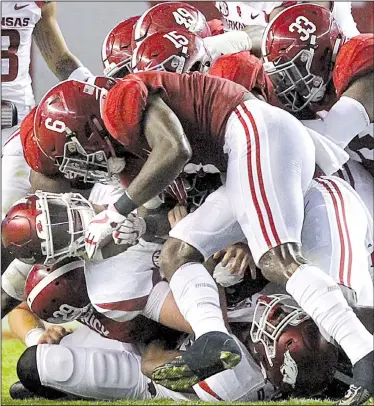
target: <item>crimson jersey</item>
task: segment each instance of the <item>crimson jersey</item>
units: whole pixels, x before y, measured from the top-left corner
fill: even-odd
[[[145,155],[150,149],[142,131],[142,125],[149,95],[159,94],[163,100],[177,116],[181,123],[193,151],[191,162],[197,164],[212,164],[222,171],[226,170],[226,161],[223,151],[224,139],[227,120],[236,107],[244,100],[247,90],[243,87],[230,81],[198,73],[180,75],[176,73],[149,71],[127,76],[111,89],[105,97],[102,108],[102,116],[106,127],[112,136],[130,151],[138,155]]]
[[[333,79],[338,99],[342,95],[352,81],[370,71],[374,71],[374,34],[361,34],[349,40],[339,51],[333,73]]]
[[[243,51],[232,54],[224,55],[217,59],[211,68],[208,74],[222,78],[227,79],[243,86],[249,91],[254,90],[261,94],[264,99],[272,104],[271,102],[273,97],[273,85],[265,71],[262,62],[248,51]]]
[[[123,342],[131,343],[140,342],[146,342],[152,339],[159,338],[161,330],[166,330],[161,325],[141,315],[136,316],[134,319],[124,322],[119,322],[108,318],[104,315],[100,313],[91,305],[90,305],[87,311],[79,317],[78,321],[87,326],[92,330],[107,338]]]
[[[361,34],[348,41],[341,49],[338,54],[333,74],[333,79],[338,99],[345,92],[348,87],[354,80],[367,73],[374,70],[374,34]],[[362,163],[367,170],[374,176],[374,140],[373,123],[370,126],[354,138],[348,145],[347,151],[352,158]]]

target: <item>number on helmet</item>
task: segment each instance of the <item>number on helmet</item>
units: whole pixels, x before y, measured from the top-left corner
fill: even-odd
[[[53,121],[50,117],[45,120],[45,127],[50,130],[60,133],[62,133],[65,131],[66,127],[65,123],[59,120],[57,120]]]
[[[178,34],[177,33],[175,30],[164,35],[163,37],[168,39],[169,40],[174,44],[177,49],[181,48],[183,46],[187,46],[189,42],[187,38],[185,36]]]
[[[183,8],[178,8],[177,10],[172,13],[174,17],[177,24],[182,25],[183,25],[188,29],[190,28],[192,24],[196,23],[196,21],[193,15],[187,10]]]
[[[306,41],[310,38],[310,34],[315,32],[316,28],[315,24],[308,20],[306,17],[302,16],[297,16],[296,21],[289,26],[289,31],[293,33],[296,29],[298,34],[303,34],[299,36],[301,41]]]

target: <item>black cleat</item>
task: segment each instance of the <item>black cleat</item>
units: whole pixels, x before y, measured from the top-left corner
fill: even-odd
[[[24,387],[24,385],[19,381],[18,381],[11,386],[9,390],[10,397],[15,400],[20,400],[33,399],[38,397],[33,393]]]
[[[361,387],[357,387],[353,385],[351,385],[344,398],[339,401],[336,405],[337,406],[343,406],[347,405],[352,406],[356,406],[363,405],[369,400],[371,396],[370,394],[365,388]]]
[[[372,351],[356,363],[353,367],[353,382],[344,398],[340,400],[340,402],[336,405],[348,405],[355,406],[362,405],[369,400],[374,393],[374,351]]]
[[[158,384],[175,391],[185,390],[211,376],[236,366],[241,361],[241,352],[240,348],[232,337],[227,334],[220,332],[209,332],[200,337],[187,349],[183,355],[177,357],[173,360],[155,369],[152,375],[152,379]]]

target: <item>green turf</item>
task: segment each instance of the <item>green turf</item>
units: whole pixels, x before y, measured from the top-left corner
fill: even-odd
[[[16,374],[16,364],[17,360],[25,348],[18,340],[8,339],[10,340],[2,340],[2,395],[1,404],[4,405],[73,405],[142,405],[176,405],[181,403],[166,400],[148,401],[128,401],[106,402],[82,401],[72,401],[66,402],[41,400],[15,401],[10,398],[9,393],[9,387],[18,380]],[[322,405],[333,404],[330,402],[325,402],[306,400],[294,400],[289,401],[266,403],[272,405]],[[182,404],[216,404],[218,403],[192,402],[185,402]],[[264,403],[257,402],[255,403],[251,403],[251,405],[263,405]],[[234,402],[230,403],[221,402],[220,404],[239,404]],[[373,400],[368,404],[374,405]]]

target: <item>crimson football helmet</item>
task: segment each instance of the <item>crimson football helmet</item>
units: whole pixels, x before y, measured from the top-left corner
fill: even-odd
[[[332,380],[337,363],[338,349],[325,340],[320,333],[318,328],[311,318],[287,295],[281,295],[260,296],[257,302],[250,334],[254,345],[254,352],[259,361],[266,376],[275,387],[283,394],[292,394],[296,396],[311,396],[321,393]]]
[[[167,30],[171,31],[176,30],[186,30],[198,35],[202,38],[211,36],[210,28],[206,21],[205,17],[198,9],[191,5],[181,2],[167,2],[163,3],[160,3],[147,10],[139,19],[134,27],[133,34],[133,50],[147,37],[161,30]]]
[[[207,72],[211,65],[212,59],[209,52],[206,48],[202,39],[194,33],[181,30],[175,30],[171,31],[162,31],[151,35],[145,39],[133,53],[132,68],[134,72],[139,72],[151,70],[158,70],[178,73],[195,72]]]
[[[110,31],[103,42],[102,51],[102,60],[104,68],[104,75],[111,77],[122,78],[133,71],[131,69],[132,45],[131,47],[133,26],[136,23],[140,16],[136,16],[121,22]]]
[[[58,168],[54,165],[54,161],[46,156],[41,150],[38,145],[34,133],[34,121],[37,107],[34,107],[29,113],[23,120],[20,127],[20,135],[23,151],[24,156],[27,163],[34,171],[42,173],[46,175],[52,175],[58,173]]]
[[[96,77],[86,82],[82,82],[74,80],[68,80],[60,83],[47,92],[37,107],[34,123],[34,130],[37,143],[42,152],[58,166],[59,171],[69,179],[79,176],[86,182],[90,183],[101,182],[110,182],[116,174],[120,173],[125,167],[125,159],[117,156],[110,136],[105,128],[100,113],[100,106],[101,100],[116,82],[112,79],[100,77]]]
[[[84,261],[78,258],[69,258],[58,262],[50,267],[43,265],[34,265],[27,276],[25,288],[26,296],[26,301],[31,311],[41,319],[47,322],[55,324],[70,322],[77,319],[89,309],[90,303],[86,287],[84,268]]]
[[[264,66],[274,85],[275,91],[280,101],[286,109],[292,112],[298,112],[311,103],[321,101],[325,95],[327,86],[331,80],[334,63],[338,52],[344,42],[345,38],[339,26],[328,9],[319,5],[302,3],[288,8],[278,14],[268,25],[262,38],[262,53],[264,60]]]
[[[2,240],[4,247],[10,251],[15,257],[28,264],[39,263],[50,264],[66,257],[81,255],[85,252],[84,233],[95,213],[90,203],[79,194],[73,193],[58,194],[36,191],[35,194],[27,196],[14,204],[7,214],[2,223]]]

